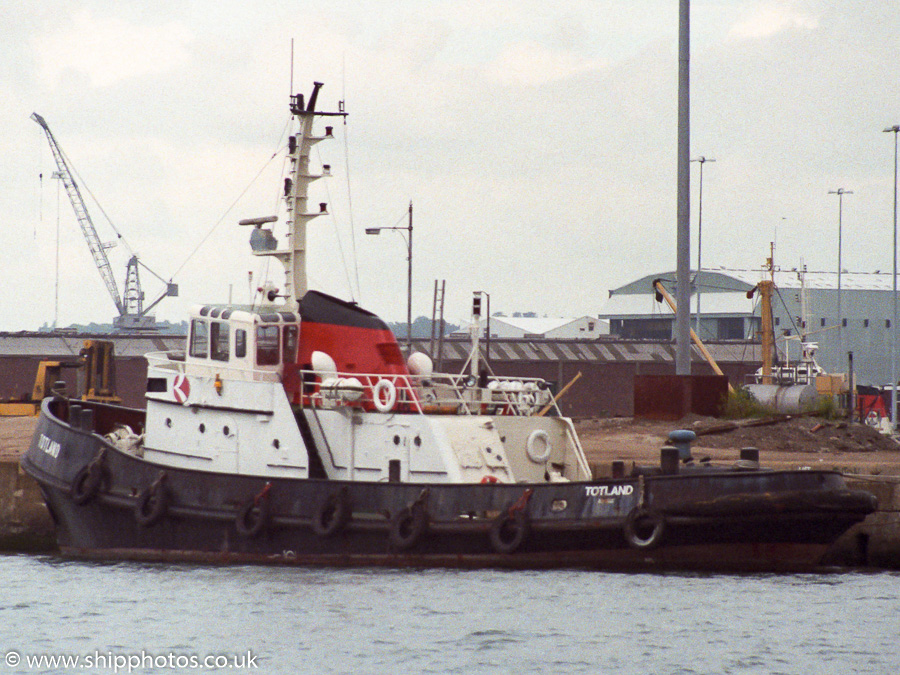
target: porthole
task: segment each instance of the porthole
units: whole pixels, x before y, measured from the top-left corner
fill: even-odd
[[[205,433],[206,428],[204,423],[200,423],[199,428],[200,434]]]
[[[173,423],[171,418],[166,418],[165,422],[165,426],[168,428],[171,428]]]
[[[223,427],[223,433],[225,436],[229,436],[230,434],[230,429],[227,425]]]
[[[272,444],[275,449],[279,449],[280,447],[280,442],[278,439],[274,439]]]
[[[396,445],[400,445],[401,440],[398,434],[393,437],[393,443]]]
[[[422,446],[422,442],[421,437],[417,435],[414,439],[414,444],[417,448]]]

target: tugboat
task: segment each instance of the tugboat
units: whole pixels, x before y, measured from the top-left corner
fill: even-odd
[[[192,308],[185,352],[148,354],[146,410],[69,398],[59,389],[42,402],[40,420],[21,467],[40,484],[64,555],[83,558],[234,563],[446,567],[781,570],[813,569],[837,537],[876,508],[872,494],[848,490],[840,473],[828,471],[771,471],[762,469],[752,452],[729,466],[688,462],[692,432],[675,432],[657,467],[636,467],[627,474],[623,463],[614,463],[610,478],[594,480],[571,420],[561,416],[547,384],[539,379],[494,377],[476,370],[461,375],[437,374],[426,354],[403,355],[393,334],[380,318],[356,305],[306,287],[306,223],[328,212],[326,203],[309,209],[309,187],[330,172],[309,167],[311,147],[331,137],[331,126],[316,136],[314,122],[333,114],[315,110],[321,83],[316,83],[309,98],[290,96],[290,111],[299,126],[287,145],[290,174],[284,184],[288,231],[283,246],[276,240],[272,216],[246,220],[253,255],[278,258],[286,269],[284,289],[265,288],[255,306],[205,305]]]

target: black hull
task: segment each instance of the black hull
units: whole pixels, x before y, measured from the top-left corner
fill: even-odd
[[[830,543],[876,507],[870,493],[847,490],[840,475],[833,472],[709,471],[668,476],[649,476],[583,483],[465,485],[345,482],[309,479],[277,479],[202,472],[159,466],[115,449],[97,435],[70,426],[53,415],[56,404],[46,400],[34,439],[22,461],[23,469],[38,481],[57,526],[58,544],[65,555],[101,559],[354,566],[545,568],[573,567],[626,570],[665,569],[748,571],[792,571],[816,569]],[[95,405],[95,428],[103,434],[114,418],[140,413]],[[102,479],[93,490],[83,490],[84,469],[94,460],[102,466]]]

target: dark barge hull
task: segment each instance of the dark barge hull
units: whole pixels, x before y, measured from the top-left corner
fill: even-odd
[[[670,476],[651,475],[583,483],[457,485],[445,484],[368,483],[305,479],[283,479],[211,473],[160,466],[113,448],[101,437],[118,421],[142,427],[141,411],[93,404],[91,430],[65,423],[65,400],[45,400],[32,444],[22,460],[23,469],[37,480],[56,524],[58,544],[64,555],[93,559],[356,566],[479,568],[583,568],[623,570],[799,571],[817,569],[829,544],[875,508],[874,498],[867,492],[847,490],[839,473],[825,471],[737,471],[712,469]],[[93,494],[78,488],[91,461],[103,474]]]

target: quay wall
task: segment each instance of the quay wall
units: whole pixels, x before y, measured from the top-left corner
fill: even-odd
[[[865,490],[874,494],[878,501],[878,510],[850,529],[836,541],[829,552],[825,562],[830,564],[853,567],[869,567],[889,569],[900,569],[900,477],[892,476],[845,476],[849,488]]]
[[[22,471],[17,460],[3,459],[0,463],[0,552],[46,552],[55,550],[56,546],[53,522],[46,507],[37,483]]]

